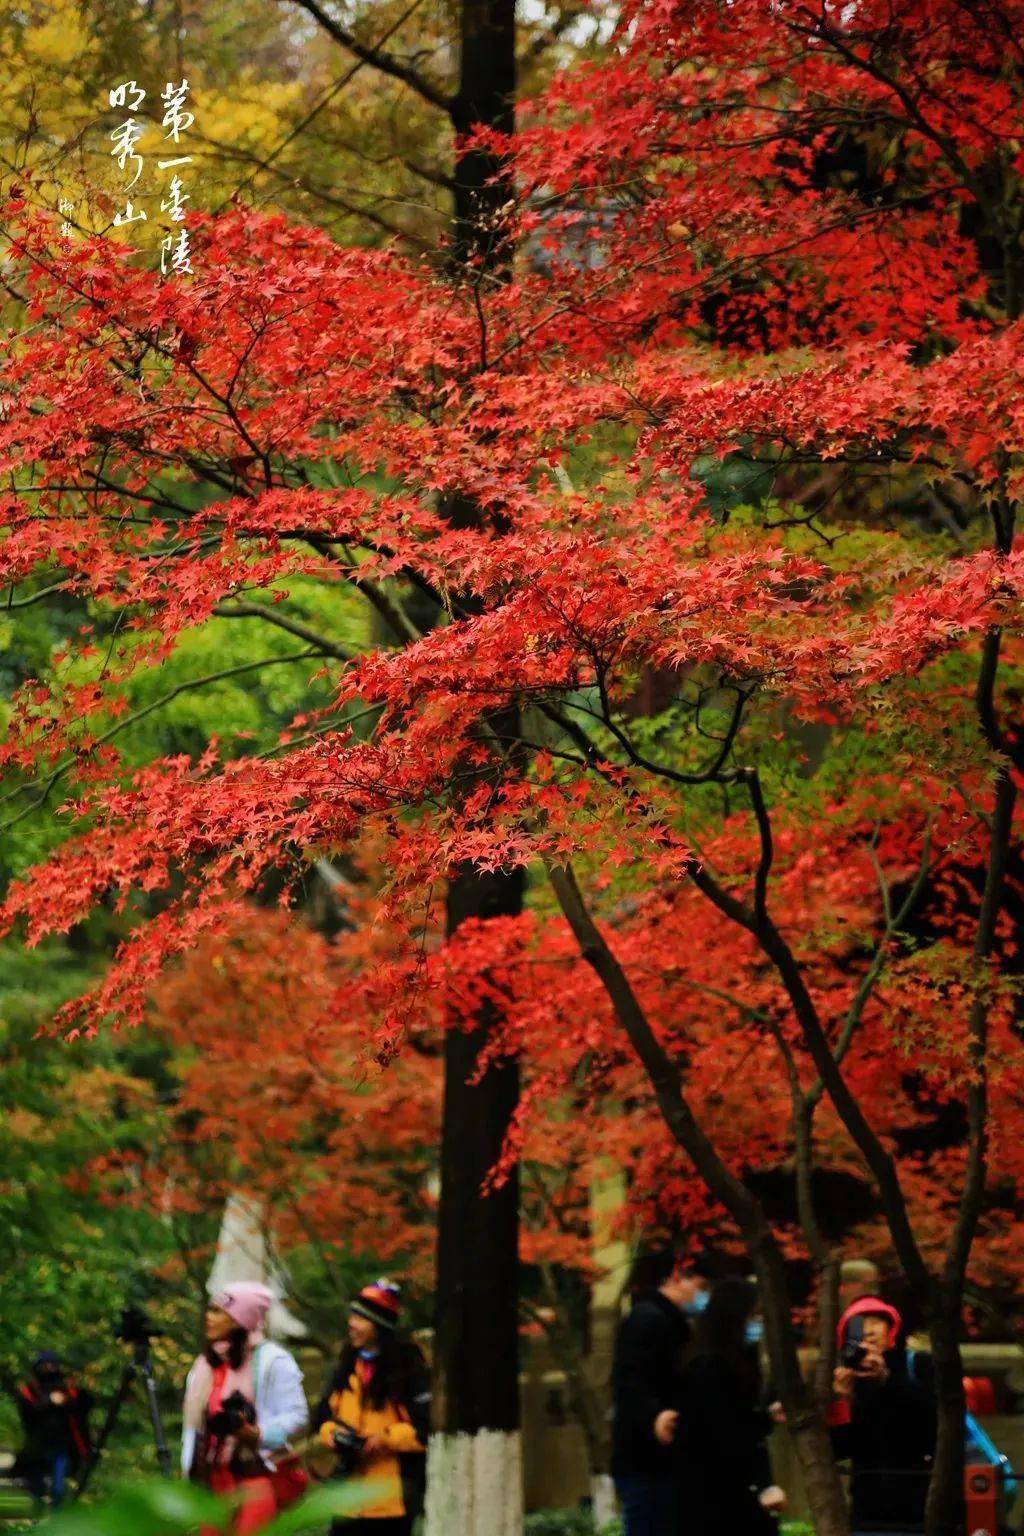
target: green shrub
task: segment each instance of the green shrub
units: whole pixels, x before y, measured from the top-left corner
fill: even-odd
[[[526,1517],[525,1526],[525,1536],[594,1536],[594,1527],[589,1511],[578,1509],[560,1510],[556,1509],[537,1512]]]
[[[539,1511],[526,1517],[525,1536],[596,1536],[593,1520],[589,1510],[581,1509]],[[622,1525],[617,1521],[603,1528],[598,1536],[623,1536]]]
[[[617,1521],[603,1528],[600,1533],[595,1533],[593,1521],[589,1511],[581,1509],[559,1510],[539,1511],[526,1517],[525,1536],[624,1536],[622,1525]],[[813,1526],[801,1521],[784,1521],[780,1527],[780,1536],[814,1536]]]

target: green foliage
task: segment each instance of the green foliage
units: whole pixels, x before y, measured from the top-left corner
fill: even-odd
[[[525,1536],[595,1536],[595,1528],[590,1511],[583,1509],[537,1511],[527,1517],[525,1523]],[[621,1523],[616,1522],[603,1528],[598,1536],[622,1536]]]
[[[562,1510],[556,1509],[537,1512],[527,1516],[525,1523],[525,1536],[624,1536],[622,1524],[617,1521],[603,1527],[597,1534],[589,1510],[575,1509]],[[802,1521],[785,1521],[780,1524],[780,1536],[815,1536],[812,1525]]]
[[[47,1536],[187,1536],[200,1525],[225,1531],[231,1518],[232,1505],[194,1484],[156,1479],[135,1483],[94,1504],[84,1504],[56,1514],[37,1528]],[[322,1531],[332,1518],[357,1515],[374,1492],[363,1487],[334,1483],[313,1490],[308,1496],[279,1516],[266,1530],[266,1536],[298,1536],[304,1532]]]
[[[43,1348],[57,1349],[80,1381],[103,1401],[113,1391],[126,1357],[115,1336],[119,1310],[129,1302],[151,1306],[172,1336],[157,1343],[157,1373],[169,1422],[177,1410],[185,1363],[198,1323],[198,1296],[187,1287],[165,1285],[159,1272],[178,1254],[180,1233],[157,1212],[104,1203],[84,1175],[91,1161],[146,1145],[151,1139],[167,1082],[165,1051],[149,1037],[137,1036],[67,1043],[42,1034],[62,1000],[88,982],[97,958],[59,941],[30,952],[6,944],[0,951],[0,1267],[3,1277],[4,1327],[0,1343],[0,1377],[9,1382],[22,1380],[33,1355]],[[154,1455],[140,1405],[130,1401],[103,1465],[103,1478],[155,1467]],[[14,1447],[21,1440],[17,1414],[11,1398],[0,1394],[0,1445]]]

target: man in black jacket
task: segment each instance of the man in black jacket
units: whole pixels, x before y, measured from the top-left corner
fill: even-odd
[[[643,1256],[633,1271],[634,1304],[618,1331],[612,1375],[614,1416],[613,1425],[612,1472],[623,1511],[626,1536],[676,1536],[672,1447],[676,1432],[684,1356],[690,1333],[685,1310],[695,1306],[704,1287],[701,1279],[678,1249],[667,1249]]]

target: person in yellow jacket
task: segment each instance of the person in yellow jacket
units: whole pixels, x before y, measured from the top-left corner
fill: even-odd
[[[313,1422],[322,1443],[336,1454],[336,1473],[354,1484],[365,1484],[366,1501],[356,1518],[335,1521],[331,1536],[411,1536],[413,1521],[422,1510],[425,1485],[425,1456],[430,1414],[430,1387],[426,1363],[417,1346],[399,1331],[400,1301],[398,1287],[383,1279],[365,1287],[352,1302],[348,1322],[348,1341]]]

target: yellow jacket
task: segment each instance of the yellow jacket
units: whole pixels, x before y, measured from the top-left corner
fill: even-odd
[[[347,1479],[350,1484],[372,1483],[379,1495],[358,1510],[358,1518],[397,1518],[416,1511],[411,1505],[410,1479],[403,1476],[404,1467],[400,1458],[426,1450],[406,1409],[389,1402],[379,1409],[364,1401],[364,1385],[354,1371],[343,1389],[333,1391],[328,1400],[328,1418],[322,1423],[319,1433],[322,1444],[333,1448],[333,1436],[342,1425],[347,1426],[363,1438],[374,1438],[381,1443],[370,1455],[361,1457],[356,1468]]]

